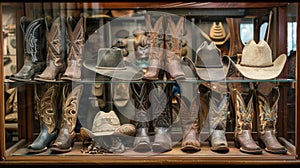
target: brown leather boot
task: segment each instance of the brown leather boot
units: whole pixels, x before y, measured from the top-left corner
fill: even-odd
[[[226,130],[226,126],[228,110],[229,102],[229,94],[221,94],[214,92],[209,92],[208,99],[209,97],[209,111],[208,115],[209,117],[209,121],[210,135],[209,140],[211,148],[212,151],[221,152],[228,152],[229,150],[225,134]]]
[[[75,19],[71,16],[70,15],[67,19],[67,45],[68,49],[67,54],[67,67],[61,79],[66,80],[76,80],[81,79],[81,70],[83,58],[82,54],[83,48],[85,41],[86,23],[86,19],[83,15],[77,23],[76,23]],[[75,28],[73,30],[73,28],[75,24]]]
[[[259,115],[258,116],[258,136],[260,144],[261,148],[262,147],[268,152],[276,154],[283,154],[287,152],[286,148],[279,143],[276,137],[276,125],[277,121],[278,105],[278,101],[280,96],[279,89],[278,87],[274,87],[271,92],[267,95],[265,95],[257,89],[256,91],[257,111]]]
[[[237,147],[239,147],[241,152],[252,154],[262,154],[262,152],[261,148],[257,145],[252,136],[252,125],[254,109],[253,104],[253,92],[251,89],[248,94],[243,97],[239,90],[235,88],[232,88],[231,94],[232,96],[234,107],[236,114],[236,123],[234,135],[236,148]]]
[[[65,40],[66,34],[65,30],[66,24],[65,19],[66,18],[61,16],[54,20],[54,21],[51,26],[50,31],[46,25],[47,50],[47,54],[46,67],[43,72],[35,77],[34,80],[45,81],[55,81],[59,73],[63,73],[65,71],[66,67],[65,55],[66,53]],[[46,22],[47,25],[49,24],[47,20]]]
[[[52,144],[50,149],[53,151],[60,152],[68,152],[72,150],[72,147],[74,142],[75,134],[75,130],[74,130],[76,125],[78,112],[78,108],[83,88],[83,85],[79,85],[74,88],[70,91],[69,90],[70,85],[65,85],[63,92],[62,118],[61,121],[60,126],[60,130],[58,136],[53,144]]]
[[[143,79],[148,80],[158,80],[159,71],[161,70],[163,65],[164,49],[164,34],[163,23],[164,19],[163,16],[160,16],[155,23],[153,27],[152,25],[153,17],[149,16],[151,15],[146,15],[145,20],[146,26],[150,36],[149,38],[150,40],[150,46],[149,63],[147,71],[144,76]]]
[[[41,98],[39,102],[39,115],[41,123],[41,130],[38,136],[34,141],[34,142],[27,147],[27,151],[30,152],[34,153],[38,153],[46,151],[51,142],[54,141],[57,136],[58,111],[58,98],[59,94],[58,87],[57,85],[52,85],[54,86],[49,87],[46,91]]]
[[[180,95],[176,95],[176,98],[180,105],[180,110],[179,114],[180,116],[183,134],[183,138],[181,144],[181,150],[185,152],[196,152],[201,150],[199,137],[200,135],[199,111],[199,106],[200,102],[199,97],[198,95],[194,97],[191,103],[188,102],[184,97],[180,97]]]
[[[177,80],[181,79],[185,79],[185,75],[181,68],[180,64],[182,51],[182,44],[181,44],[183,36],[183,31],[184,17],[180,17],[177,22],[177,24],[174,23],[174,18],[170,17],[172,16],[167,16],[167,20],[166,18],[167,23],[165,39],[166,45],[166,62],[165,64],[167,68],[166,70],[170,73],[171,77]]]

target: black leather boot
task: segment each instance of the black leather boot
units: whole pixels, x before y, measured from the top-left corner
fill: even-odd
[[[172,150],[172,142],[171,135],[169,129],[171,125],[171,111],[172,95],[171,88],[172,84],[166,84],[166,86],[165,87],[160,84],[150,83],[152,84],[152,88],[150,96],[150,101],[152,109],[151,108],[152,114],[156,115],[155,116],[156,123],[155,124],[155,134],[154,143],[152,144],[152,148],[153,152],[158,152],[156,153],[165,152]]]
[[[16,73],[11,76],[12,81],[13,80],[22,81],[31,81],[35,74],[39,73],[45,68],[46,46],[46,40],[45,33],[46,27],[45,22],[45,18],[38,18],[32,21],[28,24],[29,20],[24,16],[20,18],[20,24],[24,34],[25,47],[24,50],[24,64],[20,70]]]

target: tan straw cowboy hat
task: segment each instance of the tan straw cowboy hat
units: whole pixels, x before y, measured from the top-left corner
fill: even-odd
[[[252,40],[247,43],[243,49],[240,63],[236,64],[231,60],[234,64],[238,71],[245,77],[251,79],[263,80],[275,78],[279,76],[286,62],[287,58],[286,54],[282,54],[278,57],[272,62],[272,51],[267,42],[263,40],[259,41],[259,43],[257,43],[253,40]]]

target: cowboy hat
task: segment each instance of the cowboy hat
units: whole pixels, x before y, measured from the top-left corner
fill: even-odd
[[[204,80],[222,80],[226,78],[228,71],[230,62],[227,57],[221,57],[221,53],[220,49],[216,46],[214,42],[212,42],[208,45],[209,44],[205,41],[204,41],[197,50],[196,53],[195,62],[192,62],[190,58],[187,57],[183,59],[187,62],[187,63],[192,69],[192,70],[196,72],[197,73],[193,73],[199,76],[197,77]]]
[[[252,40],[247,43],[243,49],[240,63],[236,64],[230,59],[234,64],[238,71],[245,77],[251,79],[263,80],[276,78],[281,72],[285,64],[287,58],[286,54],[282,54],[278,57],[272,63],[272,51],[268,44],[265,40],[262,40],[257,43],[253,40]]]
[[[100,48],[98,51],[98,55],[97,59],[95,59],[85,60],[83,63],[84,67],[99,74],[117,79],[126,80],[139,80],[143,78],[144,74],[141,68],[140,68],[136,65],[130,62],[123,60],[123,56],[120,48]]]
[[[130,124],[126,124],[120,125],[120,121],[118,117],[115,112],[111,110],[110,112],[99,111],[96,115],[94,119],[92,129],[90,130],[86,128],[82,127],[81,129],[81,133],[88,136],[88,137],[93,138],[98,137],[111,135],[126,136],[134,136],[136,131],[136,129],[134,125]]]

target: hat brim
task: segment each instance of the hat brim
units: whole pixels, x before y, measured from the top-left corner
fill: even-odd
[[[96,68],[96,65],[97,61],[93,59],[94,60],[86,60],[83,62],[83,66],[86,68],[99,74],[111,77],[118,79],[129,81],[132,80],[139,80],[143,78],[144,74],[141,69],[138,66],[127,61],[124,61],[125,65],[125,68],[123,69],[118,68],[114,69],[112,69]]]
[[[251,79],[262,80],[273,79],[279,76],[283,69],[286,62],[287,58],[286,54],[282,54],[278,57],[277,57],[273,63],[273,66],[267,67],[251,67],[243,66],[239,64],[234,64],[238,71],[245,77]],[[232,61],[231,58],[230,60]]]
[[[228,57],[222,57],[223,67],[219,68],[197,68],[196,66],[196,71],[198,75],[200,78],[201,79],[210,81],[215,80],[222,80],[226,78],[229,68],[230,62]]]
[[[92,131],[84,127],[81,128],[81,132],[82,130],[84,134],[88,135],[88,137],[92,138],[104,136],[108,136],[112,135],[119,136],[134,136],[136,132],[136,129],[134,125],[130,124],[124,124],[118,127],[114,130],[110,131],[92,132]]]

